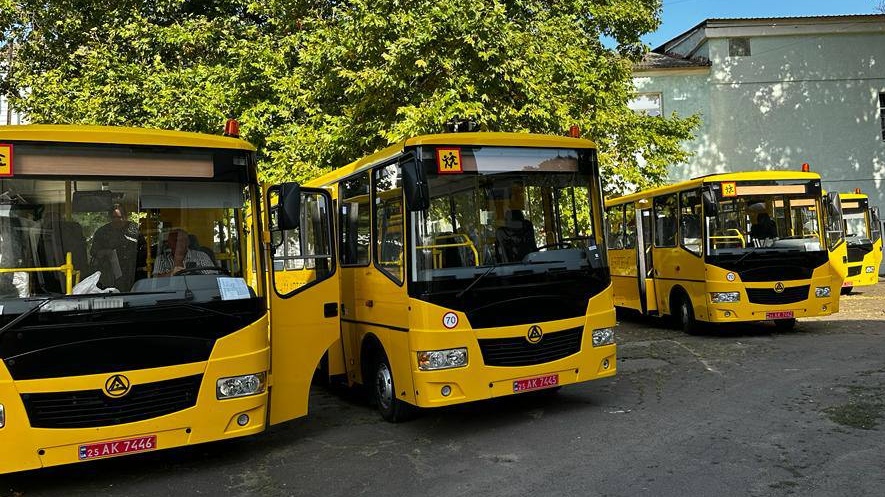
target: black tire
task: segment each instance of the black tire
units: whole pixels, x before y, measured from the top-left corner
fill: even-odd
[[[389,422],[395,423],[409,420],[414,417],[417,412],[417,407],[397,399],[397,393],[388,359],[383,352],[379,352],[372,369],[374,375],[370,380],[370,393],[372,399],[383,419]]]
[[[853,289],[853,287],[842,287],[840,291],[840,294],[843,295],[849,295],[852,293]]]
[[[676,317],[678,328],[682,330],[684,333],[693,335],[700,333],[700,324],[696,321],[690,298],[686,295],[682,295],[678,299],[676,307]]]
[[[791,318],[789,319],[783,319],[775,320],[774,323],[777,329],[781,331],[790,331],[794,329],[796,324],[796,318]]]

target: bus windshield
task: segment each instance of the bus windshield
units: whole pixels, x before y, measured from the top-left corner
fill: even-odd
[[[411,280],[415,282],[463,281],[463,283],[444,286],[462,291],[478,277],[499,281],[504,277],[537,274],[559,274],[605,267],[605,250],[597,232],[596,215],[591,208],[599,191],[591,174],[579,171],[579,155],[576,150],[492,147],[462,147],[460,153],[462,170],[456,174],[445,174],[435,156],[428,160],[430,208],[413,214],[413,223]]]
[[[845,223],[845,232],[846,242],[850,245],[854,245],[870,243],[872,236],[869,220],[867,216],[869,211],[867,199],[859,199],[857,200],[842,200],[843,215],[843,219]]]
[[[4,314],[20,312],[47,297],[67,296],[40,310],[79,310],[153,304],[172,298],[185,299],[193,303],[254,297],[254,291],[247,288],[244,279],[244,249],[241,245],[244,232],[244,209],[252,194],[249,186],[235,182],[183,181],[142,181],[127,179],[100,180],[92,177],[57,179],[14,178],[0,181],[0,305]]]
[[[705,210],[707,241],[710,255],[740,254],[753,251],[814,252],[826,250],[826,243],[822,236],[820,212],[821,203],[820,198],[821,193],[819,181],[789,180],[767,180],[761,181],[726,182],[707,184],[704,196],[713,201]]]

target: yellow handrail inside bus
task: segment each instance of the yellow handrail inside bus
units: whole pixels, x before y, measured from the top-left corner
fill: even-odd
[[[57,267],[14,268],[0,268],[0,274],[22,272],[52,272],[56,271],[65,273],[66,283],[66,294],[71,295],[74,282],[75,273],[79,273],[79,271],[75,271],[72,259],[72,253],[67,251],[65,258],[65,264]]]
[[[738,229],[729,229],[724,231],[727,233],[734,233],[730,234],[718,236],[709,236],[715,245],[717,240],[721,241],[724,243],[732,243],[735,241],[739,241],[741,248],[745,248],[745,240],[743,236]]]
[[[447,234],[435,236],[433,245],[418,246],[417,249],[431,249],[432,252],[434,268],[442,268],[442,251],[439,249],[450,248],[456,248],[467,247],[474,253],[474,266],[479,266],[479,257],[478,252],[473,243],[467,235],[463,234]],[[458,239],[462,240],[461,242],[440,244],[435,243],[446,239]]]

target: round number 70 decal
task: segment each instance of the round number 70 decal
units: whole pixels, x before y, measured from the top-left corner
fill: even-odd
[[[452,312],[447,312],[443,317],[443,325],[448,329],[452,329],[458,325],[459,319],[456,313]]]

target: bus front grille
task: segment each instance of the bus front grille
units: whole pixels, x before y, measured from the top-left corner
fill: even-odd
[[[102,390],[93,390],[47,393],[33,393],[21,395],[31,426],[35,428],[89,428],[122,424],[145,420],[177,412],[195,406],[203,374],[151,383],[133,385],[127,394],[118,398],[107,397]]]
[[[854,267],[849,267],[847,272],[847,276],[851,277],[852,276],[857,276],[861,274],[861,271],[862,267],[860,266],[852,266]]]
[[[809,285],[790,287],[785,288],[782,293],[778,293],[773,289],[758,289],[750,288],[746,289],[749,302],[754,304],[773,305],[797,303],[809,298]]]
[[[490,339],[480,339],[479,344],[484,364],[490,366],[525,366],[545,363],[560,359],[576,353],[580,351],[583,331],[583,326],[570,329],[544,334],[540,342],[532,344],[523,336],[510,338]]]

